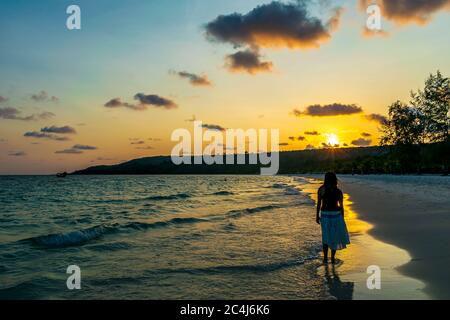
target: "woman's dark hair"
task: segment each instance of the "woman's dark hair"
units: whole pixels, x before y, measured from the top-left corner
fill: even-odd
[[[333,172],[327,172],[325,175],[324,183],[324,187],[327,188],[332,188],[337,187],[338,182],[336,174]]]

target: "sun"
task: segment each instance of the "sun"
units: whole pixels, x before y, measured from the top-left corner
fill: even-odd
[[[332,146],[336,146],[340,144],[339,140],[336,134],[326,134],[327,138],[327,144],[331,145]]]

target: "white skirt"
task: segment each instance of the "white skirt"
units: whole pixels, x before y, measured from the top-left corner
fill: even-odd
[[[330,249],[334,250],[338,250],[345,249],[346,245],[350,244],[349,236],[345,222],[343,217],[341,211],[321,211],[320,219],[322,232],[322,243],[328,245]]]

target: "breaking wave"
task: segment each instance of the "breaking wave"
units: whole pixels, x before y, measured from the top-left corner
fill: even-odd
[[[251,214],[255,214],[260,212],[273,210],[274,209],[281,208],[281,206],[277,205],[265,205],[267,206],[263,206],[252,208],[247,208],[240,210],[232,210],[227,213],[227,217],[238,217]]]
[[[100,238],[104,235],[127,230],[125,229],[144,230],[172,226],[182,224],[188,224],[209,221],[205,219],[195,218],[176,218],[166,221],[159,221],[151,223],[139,222],[135,222],[124,224],[117,224],[97,226],[81,230],[64,233],[44,235],[45,236],[39,236],[26,239],[24,241],[30,242],[37,245],[49,248],[57,248],[81,245],[93,240]]]

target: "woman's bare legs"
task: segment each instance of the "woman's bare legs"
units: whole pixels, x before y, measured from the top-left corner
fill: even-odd
[[[336,250],[331,250],[331,263],[334,264],[335,264],[335,258]]]
[[[324,244],[323,245],[323,262],[326,263],[328,262],[328,245]]]

